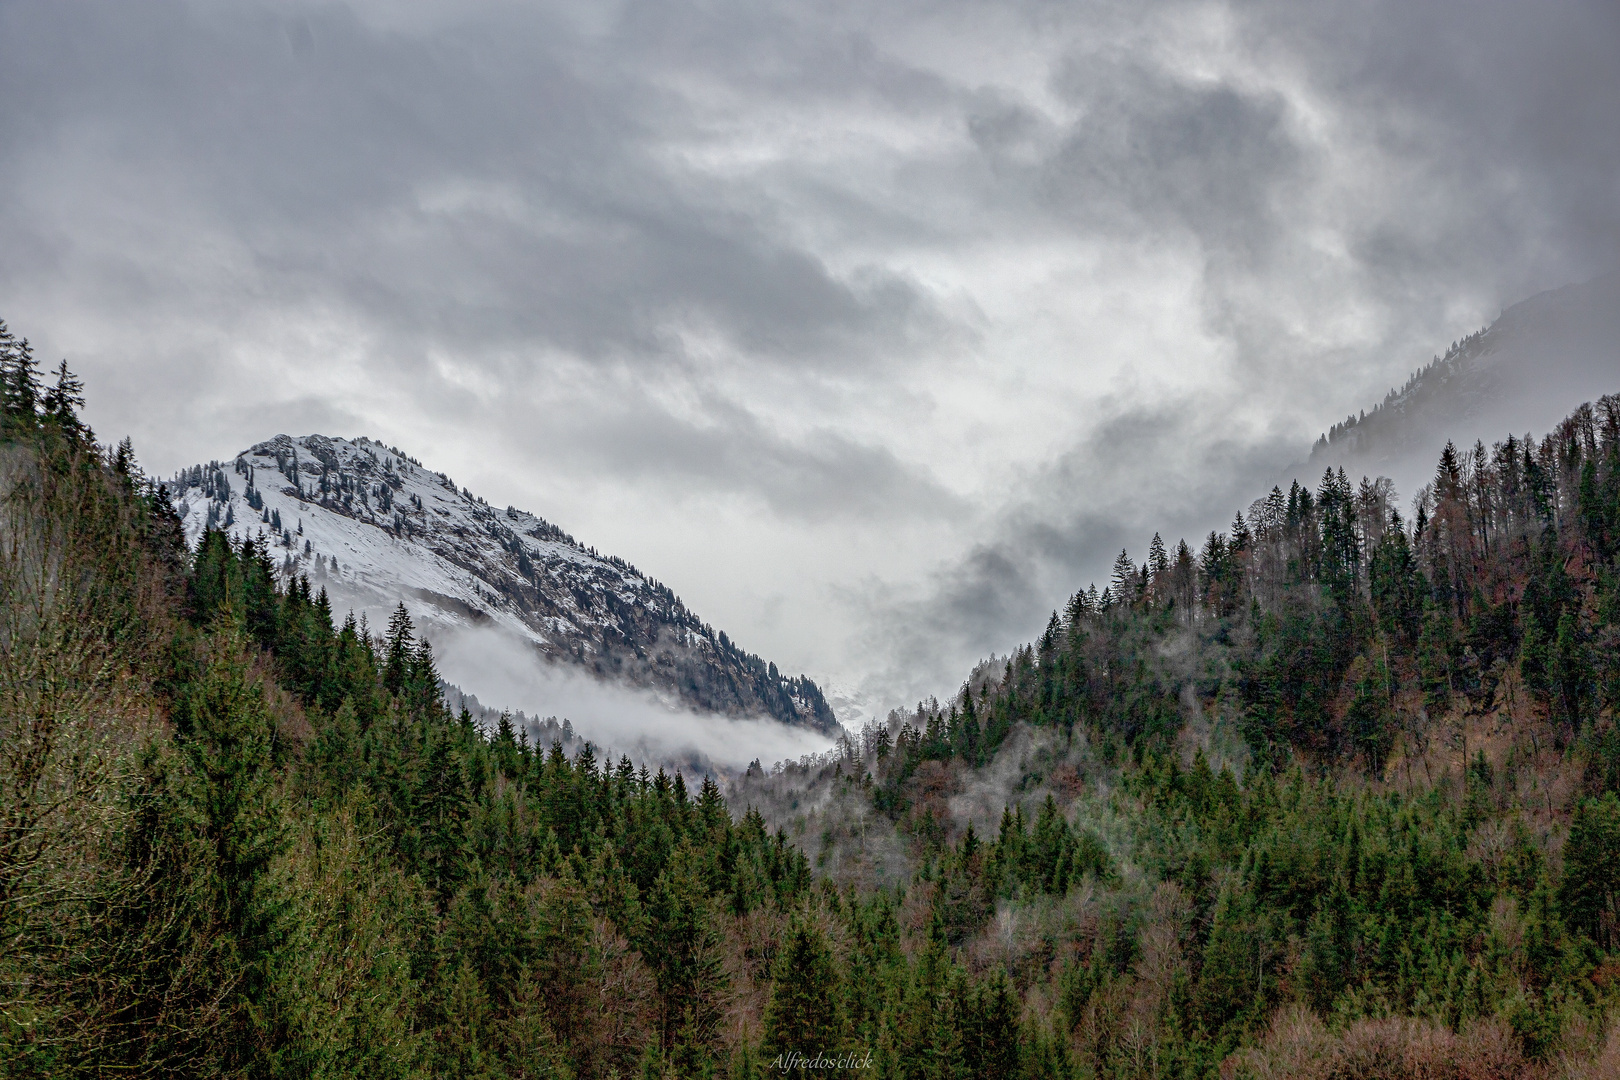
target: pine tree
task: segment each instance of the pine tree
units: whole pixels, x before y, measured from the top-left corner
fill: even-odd
[[[1018,998],[1003,969],[997,968],[988,980],[973,987],[960,1011],[961,1041],[961,1061],[969,1077],[1015,1077],[1018,1072],[1018,1048],[1020,1005]]]
[[[1169,564],[1168,555],[1160,534],[1156,532],[1152,538],[1147,565],[1152,579],[1157,580],[1169,571]]]
[[[771,994],[766,1006],[760,1055],[768,1065],[778,1060],[787,1061],[794,1052],[813,1061],[819,1053],[834,1058],[843,1046],[846,1036],[839,977],[831,949],[819,927],[805,917],[796,918],[783,939],[773,971]]]
[[[1354,959],[1351,900],[1341,881],[1335,881],[1307,926],[1299,976],[1308,1001],[1319,1013],[1327,1015],[1350,978]]]
[[[1344,719],[1349,736],[1357,751],[1364,756],[1369,773],[1376,777],[1382,775],[1385,758],[1393,745],[1394,719],[1391,711],[1390,696],[1391,677],[1381,660],[1370,661],[1364,656],[1357,656],[1346,675],[1346,680],[1353,688],[1354,696]]]
[[[724,837],[730,824],[730,817],[718,785],[712,776],[705,773],[695,805],[694,817],[697,828],[702,836],[711,840],[717,840]]]
[[[1555,639],[1552,644],[1549,681],[1556,694],[1560,717],[1568,726],[1570,731],[1578,731],[1581,725],[1582,712],[1591,679],[1591,669],[1574,612],[1565,610],[1559,618]]]
[[[1577,806],[1572,819],[1564,856],[1564,876],[1559,892],[1559,906],[1568,922],[1609,949],[1620,943],[1620,801],[1612,791],[1597,799],[1585,799]]]
[[[956,728],[957,752],[971,766],[977,767],[982,761],[983,750],[982,741],[982,730],[973,698],[971,687],[964,686],[961,695],[962,708],[961,719]]]
[[[27,339],[16,339],[0,320],[0,397],[8,423],[31,427],[35,424],[40,395],[38,363]]]
[[[1375,547],[1371,556],[1370,575],[1370,592],[1372,604],[1385,633],[1397,636],[1408,645],[1420,634],[1426,586],[1399,517],[1394,515],[1389,529]]]
[[[423,877],[442,905],[446,903],[466,877],[470,843],[466,832],[473,802],[459,741],[450,729],[429,727],[424,733],[427,740],[421,794]]]
[[[661,1044],[672,1051],[678,1040],[708,1046],[720,1018],[720,994],[729,983],[723,965],[711,904],[696,859],[684,848],[676,852],[667,869],[658,876],[643,908],[647,919],[641,950],[653,971],[659,993]]]
[[[1229,885],[1222,890],[1216,906],[1194,1001],[1195,1012],[1205,1031],[1213,1036],[1221,1033],[1229,1023],[1252,1017],[1262,1003],[1265,949],[1259,930],[1253,892],[1241,885]]]
[[[1115,604],[1122,606],[1129,606],[1135,602],[1138,583],[1137,570],[1127,551],[1123,548],[1115,560],[1108,588]]]
[[[69,370],[65,359],[60,362],[56,375],[56,383],[45,395],[43,401],[44,414],[53,421],[62,432],[75,440],[85,437],[86,431],[79,418],[78,411],[84,406],[83,383]]]
[[[385,639],[385,659],[383,677],[384,686],[393,693],[401,692],[406,685],[414,652],[414,624],[402,600],[391,615]]]
[[[201,676],[175,704],[173,718],[180,746],[194,778],[188,795],[211,851],[211,877],[217,890],[216,908],[219,927],[240,966],[233,1022],[239,1030],[227,1041],[230,1056],[245,1064],[255,1052],[251,1015],[263,1005],[287,903],[268,873],[271,861],[286,845],[285,829],[273,786],[272,752],[273,730],[262,685],[251,675],[242,637],[233,622],[226,621],[208,638]]]
[[[1240,511],[1234,517],[1230,535],[1230,547],[1235,552],[1249,552],[1253,546],[1253,537],[1248,524]]]

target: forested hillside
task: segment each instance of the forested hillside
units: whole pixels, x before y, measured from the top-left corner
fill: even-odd
[[[955,699],[866,732],[837,771],[862,778],[872,806],[893,820],[923,861],[908,904],[927,904],[930,928],[973,969],[1009,970],[1030,1015],[1043,1012],[1081,1075],[1204,1075],[1224,1060],[1223,1075],[1516,1075],[1573,1068],[1589,1054],[1604,1054],[1596,1076],[1620,1070],[1620,1041],[1609,1036],[1620,940],[1620,567],[1620,396],[1580,409],[1543,440],[1446,450],[1411,522],[1399,515],[1389,484],[1328,472],[1317,488],[1275,489],[1195,550],[1154,539],[1141,566],[1122,551],[1109,584],[1076,593],[1038,640],[969,682]],[[872,824],[822,776],[823,801],[802,827],[822,861],[852,878],[877,875],[877,861],[862,856]],[[1014,802],[995,829],[962,821],[986,810],[986,786]]]
[[[1544,441],[1448,455],[1416,520],[1399,518],[1388,487],[1331,474],[1314,490],[1273,491],[1198,549],[1155,543],[1141,567],[1122,553],[1112,582],[1076,595],[1039,641],[974,674],[953,701],[927,703],[826,757],[716,783],[529,745],[506,724],[489,733],[444,703],[433,656],[403,610],[373,639],[300,575],[283,587],[269,551],[210,530],[191,553],[171,504],[124,447],[100,448],[78,419],[79,387],[64,365],[50,386],[22,341],[0,336],[5,396],[0,452],[0,1073],[18,1076],[760,1077],[797,1061],[803,1073],[897,1077],[1614,1076],[1620,1047],[1611,1018],[1620,972],[1620,736],[1614,727],[1620,499],[1620,401],[1584,410]]]

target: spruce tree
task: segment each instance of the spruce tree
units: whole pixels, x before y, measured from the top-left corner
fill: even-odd
[[[1151,576],[1156,580],[1169,571],[1169,559],[1167,551],[1160,534],[1156,532],[1151,540],[1147,565]]]
[[[27,339],[16,339],[0,320],[0,402],[3,402],[4,416],[10,424],[31,428],[35,425],[38,405],[41,398],[38,365]]]
[[[45,394],[42,404],[45,415],[53,421],[63,433],[74,439],[83,438],[85,431],[77,411],[84,406],[83,383],[69,370],[65,358],[57,368],[55,385]]]
[[[1015,1077],[1018,1071],[1019,1000],[1003,969],[997,968],[988,980],[974,986],[960,1011],[961,1039],[961,1063],[969,1077]]]
[[[1211,1036],[1221,1035],[1229,1023],[1253,1017],[1262,1003],[1265,948],[1259,929],[1253,891],[1236,882],[1223,888],[1216,906],[1194,1001],[1196,1014],[1204,1029]]]
[[[1551,649],[1549,682],[1554,691],[1559,717],[1573,733],[1580,729],[1583,709],[1591,679],[1591,668],[1574,611],[1566,610],[1560,616]]]
[[[391,615],[385,639],[383,683],[388,690],[398,693],[404,689],[409,675],[414,652],[414,624],[402,600]]]
[[[223,943],[234,953],[238,981],[231,1004],[234,1033],[226,1038],[231,1057],[244,1064],[254,1056],[253,1014],[264,1005],[270,971],[288,903],[269,874],[270,861],[286,846],[285,828],[275,792],[272,753],[273,727],[262,687],[250,670],[245,642],[235,624],[227,618],[206,641],[201,675],[175,703],[174,720],[181,748],[192,773],[187,796],[211,851],[210,876],[218,893],[214,909]]]
[[[846,1035],[839,976],[830,946],[820,928],[802,915],[794,920],[783,939],[773,970],[772,990],[766,1006],[760,1055],[769,1068],[779,1059],[786,1062],[793,1053],[814,1060],[818,1054],[835,1056],[844,1044]]]
[[[1115,561],[1110,579],[1109,590],[1113,598],[1114,603],[1123,606],[1129,606],[1137,600],[1136,592],[1139,584],[1136,567],[1126,551],[1123,547]]]
[[[1607,792],[1600,799],[1583,799],[1574,812],[1564,854],[1564,876],[1559,892],[1559,905],[1567,921],[1607,948],[1613,948],[1620,940],[1620,801],[1613,792]]]
[[[641,950],[653,972],[659,993],[661,1042],[666,1050],[672,1050],[679,1041],[708,1046],[720,1019],[720,994],[729,983],[722,964],[714,911],[697,861],[689,850],[682,847],[658,877],[643,908],[646,920]]]

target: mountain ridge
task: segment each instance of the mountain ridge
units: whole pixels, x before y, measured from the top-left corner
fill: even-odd
[[[1505,308],[1490,324],[1453,342],[1445,352],[1414,371],[1399,389],[1392,388],[1381,402],[1332,425],[1316,442],[1302,468],[1317,474],[1329,466],[1372,476],[1387,475],[1408,498],[1433,478],[1433,465],[1447,440],[1466,450],[1479,441],[1488,447],[1505,432],[1551,431],[1574,407],[1610,392],[1620,371],[1620,271],[1582,282],[1544,291]]]

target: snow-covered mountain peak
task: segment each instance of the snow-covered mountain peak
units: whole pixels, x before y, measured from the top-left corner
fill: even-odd
[[[216,461],[181,471],[167,487],[193,547],[206,529],[223,529],[239,543],[252,538],[263,545],[288,581],[302,575],[331,595],[335,609],[386,610],[402,600],[430,633],[494,629],[538,652],[537,660],[576,665],[604,678],[657,689],[694,707],[733,715],[764,715],[826,731],[837,725],[820,691],[809,678],[783,676],[774,666],[740,649],[687,609],[672,591],[619,558],[598,554],[538,515],[509,506],[499,510],[401,450],[366,438],[277,435],[224,463]]]

